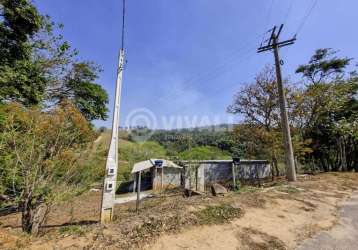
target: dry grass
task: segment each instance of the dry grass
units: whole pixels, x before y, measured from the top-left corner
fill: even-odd
[[[86,194],[68,203],[57,207],[52,213],[48,222],[45,237],[35,238],[28,238],[19,233],[19,215],[15,214],[0,218],[0,249],[17,249],[21,246],[35,249],[40,246],[62,249],[70,247],[81,249],[85,247],[89,249],[122,249],[135,248],[152,244],[163,235],[177,234],[189,230],[193,230],[200,225],[210,225],[225,224],[234,220],[240,228],[235,237],[241,242],[248,242],[242,246],[248,249],[282,249],[283,246],[291,244],[294,240],[309,237],[318,231],[332,226],[332,222],[324,222],[325,218],[333,214],[339,201],[358,188],[358,174],[350,173],[329,173],[320,175],[300,177],[298,182],[289,185],[281,180],[277,183],[273,183],[267,188],[245,188],[239,193],[232,193],[224,197],[196,196],[189,198],[184,198],[180,192],[173,192],[148,199],[141,203],[140,214],[135,213],[135,202],[116,207],[115,221],[105,228],[93,223],[98,220],[99,216],[100,193],[94,192]],[[282,227],[278,229],[287,231],[286,227],[291,224],[293,232],[288,240],[272,231],[267,229],[271,226],[268,221],[274,222]],[[245,226],[246,221],[254,222],[253,226]],[[295,216],[300,216],[295,223],[290,223]],[[301,217],[316,223],[300,221]],[[261,229],[254,226],[256,220]],[[251,239],[246,238],[249,231]],[[321,213],[322,209],[326,209],[326,213]]]
[[[242,245],[240,249],[245,250],[285,250],[287,249],[285,244],[279,239],[268,234],[249,228],[243,228],[238,234],[237,232],[237,237],[240,242],[242,242]]]

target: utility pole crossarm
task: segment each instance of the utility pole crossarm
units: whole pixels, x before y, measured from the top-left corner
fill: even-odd
[[[280,60],[279,53],[279,48],[287,46],[294,44],[296,40],[296,36],[291,39],[285,41],[279,42],[279,38],[283,28],[283,23],[276,33],[277,27],[275,26],[272,30],[270,38],[265,46],[260,46],[256,52],[260,53],[268,51],[273,50],[274,54],[276,71],[277,84],[279,96],[279,102],[280,106],[281,116],[282,131],[284,139],[285,152],[287,176],[288,181],[296,181],[296,174],[294,158],[292,142],[289,124],[288,119],[287,109],[287,105],[286,97],[283,85]]]
[[[293,38],[282,42],[279,42],[276,44],[279,48],[291,45],[295,43],[296,39],[297,38]],[[265,46],[262,46],[258,48],[257,52],[260,53],[271,50],[273,49],[273,45],[269,45]]]
[[[269,51],[274,49],[274,46],[283,47],[294,44],[297,39],[296,40],[296,36],[295,36],[291,39],[285,41],[279,42],[278,42],[281,32],[283,28],[283,24],[282,24],[279,29],[276,35],[276,31],[277,27],[275,26],[272,30],[272,32],[269,40],[268,41],[267,45],[263,46],[260,46],[257,51],[259,53],[266,52],[264,51]],[[276,43],[275,41],[276,39]]]

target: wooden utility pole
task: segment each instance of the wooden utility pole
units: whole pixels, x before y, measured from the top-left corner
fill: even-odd
[[[136,206],[136,210],[137,214],[139,212],[140,200],[141,184],[141,172],[140,170],[137,174],[137,195]]]
[[[276,70],[277,84],[279,96],[279,100],[281,115],[282,132],[283,132],[285,150],[286,166],[286,173],[288,181],[296,181],[296,174],[294,158],[292,143],[289,124],[288,120],[287,107],[286,95],[284,89],[282,80],[281,65],[282,61],[280,60],[279,53],[279,48],[294,44],[296,37],[279,43],[279,37],[283,28],[283,23],[276,33],[277,27],[275,26],[272,30],[271,36],[270,38],[265,46],[261,45],[258,49],[258,53],[273,50],[274,54]]]

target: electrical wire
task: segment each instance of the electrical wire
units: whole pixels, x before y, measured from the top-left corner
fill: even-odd
[[[180,89],[172,88],[170,92],[158,98],[158,101],[165,102],[169,101],[173,98],[177,97],[179,92],[183,89],[187,90],[191,90],[201,83],[207,84],[207,82],[212,80],[228,72],[237,65],[238,60],[241,64],[242,59],[247,57],[247,55],[252,56],[256,54],[256,44],[254,47],[251,42],[254,38],[256,40],[262,36],[262,34],[258,34],[253,38],[249,40],[242,46],[238,49],[232,51],[230,56],[224,59],[223,62],[208,70],[200,73],[191,78],[180,83]],[[263,34],[264,35],[271,31],[269,30]],[[220,85],[218,90],[220,90]]]
[[[194,89],[196,85],[205,81],[207,84],[207,81],[219,76],[227,71],[226,67],[235,64],[235,62],[245,56],[249,53],[255,54],[256,52],[253,46],[248,47],[252,42],[248,42],[239,49],[232,52],[230,56],[223,61],[223,63],[219,64],[211,69],[203,72],[187,80],[180,83],[181,88],[188,90]],[[171,92],[162,97],[157,100],[162,101],[168,101],[174,97],[177,97],[178,89],[173,88]],[[258,36],[259,37],[262,35]]]
[[[308,19],[312,13],[318,2],[318,0],[313,0],[313,4],[309,7],[308,8],[305,15],[304,16],[296,32],[296,35],[302,30]]]
[[[271,0],[271,3],[270,3],[266,17],[266,19],[264,20],[266,20],[265,24],[266,24],[264,28],[266,32],[263,34],[262,38],[261,45],[263,44],[265,39],[265,35],[269,32],[271,31],[269,30],[268,29],[268,28],[270,24],[271,17],[274,4],[275,0]],[[269,31],[266,31],[267,30]]]
[[[256,54],[256,51],[253,52],[255,53],[247,53],[246,56],[239,58],[241,59],[240,61],[235,63],[231,69],[229,68],[225,69],[224,71],[214,75],[211,79],[212,80],[216,78],[224,73],[226,73],[230,71],[236,66],[242,63],[247,61],[249,59],[254,55]],[[175,109],[170,111],[168,114],[176,113],[180,111],[184,111],[189,109],[192,108],[193,105],[198,104],[204,99],[208,97],[205,95],[201,95],[203,96],[199,96],[194,102],[195,103],[191,103],[190,106],[184,107],[178,107]],[[216,88],[211,89],[210,91],[213,92],[217,92],[221,90],[225,86],[221,85],[217,85]],[[232,87],[232,85],[228,85],[225,87]]]
[[[239,48],[240,49],[235,49],[228,53],[230,55],[227,57],[220,63],[211,68],[211,69],[203,71],[187,79],[180,83],[180,85],[184,88],[189,88],[193,86],[192,82],[193,83],[197,83],[211,75],[214,71],[214,73],[221,70],[224,67],[233,60],[235,60],[241,57],[242,52],[246,52],[245,48],[247,48],[250,43],[249,42],[244,45]],[[172,89],[171,93],[172,92],[175,94],[175,89]],[[166,96],[170,97],[172,93],[167,94]]]
[[[231,52],[229,57],[225,59],[222,63],[213,68],[195,76],[181,83],[180,84],[181,89],[189,90],[194,89],[196,85],[205,81],[205,83],[218,77],[230,71],[236,66],[241,63],[244,62],[247,57],[252,57],[256,52],[255,47],[250,46],[252,38],[245,45],[238,49],[236,49]],[[173,88],[171,93],[162,96],[156,101],[170,101],[173,97],[177,97],[180,90]],[[122,51],[124,47],[125,25],[125,15],[126,9],[125,0],[123,0],[123,9],[122,32]],[[271,3],[268,10],[267,19],[270,20],[273,7],[275,0],[271,0]],[[219,91],[223,86],[218,84],[218,88],[214,88]],[[269,31],[266,31],[263,35],[266,35]],[[258,35],[257,38],[261,37],[262,35]],[[182,107],[179,107],[180,110]],[[239,63],[237,61],[241,62]]]
[[[286,13],[283,23],[285,25],[287,22],[292,10],[295,0],[291,0],[290,4]]]
[[[271,17],[274,4],[275,0],[271,0],[271,3],[269,7],[267,16],[266,17],[267,25],[265,29],[266,31],[267,29],[267,27],[271,24],[269,24],[271,20]]]
[[[121,49],[124,50],[124,45],[125,29],[125,16],[126,4],[126,0],[123,0],[122,18],[122,30],[121,45]]]

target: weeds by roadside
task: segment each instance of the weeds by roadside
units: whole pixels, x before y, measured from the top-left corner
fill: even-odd
[[[71,225],[69,226],[60,227],[58,230],[58,231],[60,235],[70,235],[83,236],[85,233],[85,229],[80,226],[76,225]]]
[[[235,208],[230,205],[224,204],[225,205],[211,206],[207,207],[199,211],[195,212],[195,214],[198,218],[200,224],[204,225],[219,224],[227,223],[229,221],[235,218],[242,217],[243,213],[242,209],[238,208]]]

